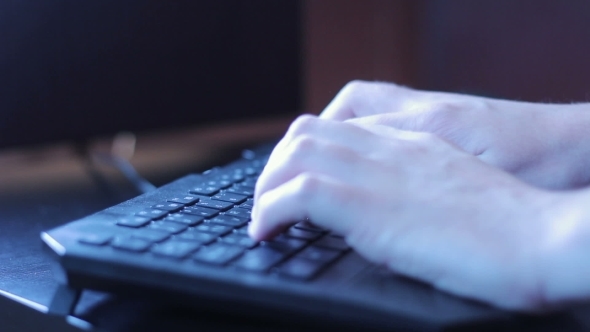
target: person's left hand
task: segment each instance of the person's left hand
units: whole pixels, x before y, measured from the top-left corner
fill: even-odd
[[[352,81],[342,89],[321,114],[320,118],[364,124],[379,124],[406,131],[425,132],[434,134],[491,165],[508,172],[528,183],[542,188],[553,189],[579,188],[590,184],[590,144],[584,144],[590,140],[590,104],[551,104],[504,100],[455,93],[423,91],[400,86],[392,83]]]
[[[539,307],[547,300],[543,289],[545,260],[539,259],[553,220],[547,217],[547,209],[559,209],[555,194],[535,188],[428,133],[407,132],[380,125],[367,126],[303,116],[296,120],[273,152],[256,186],[250,234],[256,240],[270,239],[291,223],[309,218],[313,223],[342,234],[348,243],[363,256],[376,263],[385,265],[395,271],[431,283],[436,287],[456,294],[474,298],[507,308],[528,309]]]

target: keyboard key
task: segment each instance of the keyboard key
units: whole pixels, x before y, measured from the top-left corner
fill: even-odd
[[[153,229],[149,229],[143,228],[145,229],[141,229],[135,230],[132,234],[131,232],[131,237],[143,239],[152,242],[160,242],[166,239],[170,236],[170,233],[169,233],[165,231]]]
[[[298,279],[307,280],[312,278],[326,265],[320,261],[313,261],[300,258],[292,258],[280,266],[278,270],[279,274],[283,276],[290,277]]]
[[[251,212],[248,210],[237,208],[233,208],[225,212],[226,217],[227,216],[230,215],[230,216],[242,218],[248,220],[252,219],[251,218]]]
[[[166,211],[170,212],[174,212],[179,210],[183,208],[184,206],[184,204],[172,202],[166,202],[168,203],[157,204],[150,207],[153,209],[157,209]]]
[[[338,250],[331,249],[318,247],[314,246],[311,246],[306,248],[296,255],[295,257],[303,258],[309,260],[325,262],[329,262],[335,259],[340,256],[342,252]]]
[[[322,236],[322,233],[321,233],[314,231],[310,231],[293,227],[290,228],[283,234],[287,237],[302,239],[307,240],[314,240]]]
[[[223,225],[204,223],[199,225],[194,228],[195,229],[201,232],[204,232],[214,234],[218,236],[220,236],[228,233],[232,231],[232,227],[227,226]]]
[[[231,174],[223,174],[216,176],[216,179],[221,180],[229,181],[233,183],[234,181]]]
[[[165,231],[171,234],[176,234],[181,232],[187,229],[188,225],[182,223],[178,223],[169,221],[156,221],[158,222],[154,222],[148,226],[148,229],[156,229],[160,230]]]
[[[205,186],[210,187],[214,187],[218,188],[223,189],[230,187],[233,183],[233,182],[226,179],[220,179],[216,180],[211,180],[204,183]]]
[[[220,188],[216,187],[208,186],[197,186],[189,191],[189,193],[199,195],[211,196],[219,192]]]
[[[261,169],[256,168],[252,167],[248,167],[244,169],[244,173],[248,176],[250,176],[259,175],[261,170]]]
[[[207,218],[209,218],[215,216],[219,213],[219,210],[197,206],[190,206],[192,207],[187,207],[181,211],[183,212],[181,213],[197,215]]]
[[[229,202],[220,201],[212,200],[200,200],[199,202],[194,205],[198,206],[210,208],[223,211],[227,210],[233,207],[234,205],[233,203]]]
[[[350,249],[350,248],[343,238],[339,237],[335,237],[328,235],[313,243],[315,246],[344,251]]]
[[[218,235],[213,233],[208,233],[200,231],[196,229],[189,229],[177,235],[177,238],[183,240],[190,241],[201,244],[208,244],[213,242],[218,239]]]
[[[207,220],[206,223],[222,225],[233,227],[237,227],[245,225],[248,223],[248,220],[243,218],[233,216],[229,215],[219,215],[214,218]]]
[[[240,234],[247,236],[248,236],[248,224],[245,225],[239,228],[233,230],[235,231],[232,232]]]
[[[137,216],[148,217],[146,218],[157,219],[163,217],[168,214],[168,211],[161,210],[157,209],[150,209],[146,210],[143,210],[136,213]]]
[[[248,178],[241,182],[239,184],[240,187],[252,190],[254,190],[256,185],[257,179]]]
[[[253,208],[253,204],[250,204],[249,202],[245,202],[238,206],[240,208],[247,209],[251,211]]]
[[[106,245],[113,237],[112,235],[104,233],[89,233],[91,234],[86,234],[80,237],[79,237],[78,241],[81,243],[86,244],[99,246]]]
[[[221,242],[232,245],[236,245],[244,247],[249,249],[255,247],[258,243],[249,237],[249,236],[237,233],[236,234],[235,232],[221,238],[220,241]]]
[[[200,243],[196,242],[181,241],[181,240],[172,239],[160,244],[154,245],[150,251],[156,255],[179,259],[187,256],[198,249],[201,245]]]
[[[193,255],[194,260],[200,262],[218,265],[224,265],[235,259],[241,255],[245,250],[241,247],[228,245],[221,243],[216,243],[202,248]]]
[[[254,188],[242,186],[240,185],[234,185],[234,186],[228,189],[227,192],[240,194],[245,196],[252,197],[254,194]]]
[[[233,264],[236,266],[245,269],[255,271],[263,272],[269,269],[283,260],[287,256],[282,252],[278,251],[273,248],[265,246],[258,246],[248,251],[239,259]]]
[[[193,226],[198,224],[202,222],[205,218],[201,216],[197,215],[186,214],[180,213],[176,213],[178,214],[172,214],[167,216],[164,220],[169,221],[185,224],[189,226]]]
[[[231,174],[227,176],[230,177],[227,179],[235,183],[238,182],[242,181],[245,177],[245,175],[243,172],[239,172],[235,171]]]
[[[235,204],[240,204],[244,202],[248,197],[246,196],[233,193],[221,193],[211,197],[213,198],[211,199],[217,200],[234,203]]]
[[[287,255],[289,255],[304,248],[308,243],[307,241],[299,239],[285,237],[281,235],[269,241],[262,241],[261,245],[272,248],[276,250],[284,253]]]
[[[248,203],[244,203],[235,207],[241,209],[239,210],[243,210],[245,211],[251,215],[252,211],[252,207],[247,204]]]
[[[194,196],[186,195],[185,196],[181,196],[169,198],[167,201],[170,202],[185,204],[185,205],[189,205],[199,201],[199,197],[198,196]]]
[[[295,224],[293,227],[299,229],[310,231],[319,232],[326,232],[326,230],[310,223],[306,221]]]
[[[118,218],[116,225],[137,228],[144,226],[151,222],[151,219],[147,217],[137,216],[132,216],[128,217]]]
[[[135,252],[142,252],[147,250],[151,246],[151,242],[143,239],[138,238],[126,237],[115,237],[111,243],[111,247],[118,249]]]

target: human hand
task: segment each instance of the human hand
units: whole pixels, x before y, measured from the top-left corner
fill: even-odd
[[[490,164],[512,173],[524,181],[540,187],[558,189],[579,187],[590,183],[590,132],[590,107],[582,104],[563,105],[520,102],[494,99],[450,93],[418,91],[389,83],[354,81],[345,86],[323,112],[320,118],[367,124],[381,124],[404,130],[432,133],[452,143],[467,152]]]
[[[554,215],[549,216],[548,209],[559,210],[556,193],[536,189],[456,148],[432,134],[400,131],[386,126],[364,126],[304,116],[296,120],[273,152],[256,186],[250,234],[256,240],[270,239],[292,222],[308,218],[318,225],[343,235],[348,243],[363,256],[402,274],[422,280],[448,292],[481,300],[506,308],[519,309],[537,308],[547,301],[547,286],[546,245]]]

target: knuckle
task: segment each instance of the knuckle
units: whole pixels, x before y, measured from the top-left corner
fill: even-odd
[[[299,193],[302,195],[302,198],[306,199],[319,191],[322,185],[322,182],[318,175],[308,172],[304,172],[299,175],[298,178],[299,183],[298,184]]]
[[[466,112],[472,109],[471,103],[459,100],[445,100],[441,101],[430,102],[425,108],[423,113],[421,115],[421,122],[425,124],[429,129],[436,131],[455,126],[459,123]]]
[[[362,93],[362,91],[366,91],[368,87],[369,87],[373,84],[370,82],[359,80],[353,80],[344,85],[339,94],[340,98],[344,97],[345,98],[356,95],[357,94]]]
[[[310,132],[316,124],[318,120],[315,116],[304,114],[306,115],[301,115],[294,120],[289,129],[290,133],[295,136]]]
[[[422,144],[427,145],[437,144],[440,139],[437,135],[434,134],[429,132],[418,132],[420,133],[416,133],[416,140],[417,142]]]
[[[452,101],[437,101],[430,105],[430,112],[432,116],[445,117],[455,115],[463,111],[467,108],[465,103],[461,101],[454,100]]]
[[[488,104],[485,100],[476,98],[463,99],[458,98],[454,99],[451,99],[432,101],[427,108],[427,111],[432,119],[447,120],[456,120],[468,112],[489,108]]]
[[[345,84],[343,90],[357,90],[369,84],[369,82],[356,79],[358,80],[352,80]]]
[[[302,134],[295,137],[292,144],[292,154],[307,154],[318,149],[319,142],[314,136],[307,134]]]

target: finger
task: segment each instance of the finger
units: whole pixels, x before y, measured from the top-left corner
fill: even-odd
[[[374,134],[382,138],[387,139],[392,142],[418,141],[423,140],[431,136],[429,133],[404,130],[395,128],[385,125],[372,124],[368,124],[361,122],[353,121],[355,122],[349,122]]]
[[[373,134],[363,128],[349,124],[343,124],[342,122],[325,119],[312,115],[302,115],[295,120],[290,126],[284,137],[274,150],[279,150],[284,147],[298,136],[305,135],[321,138],[331,141],[337,142],[343,146],[347,146],[356,151],[362,151],[366,150],[365,140],[369,139]]]
[[[411,111],[391,112],[350,119],[346,120],[347,123],[351,123],[365,127],[367,126],[378,125],[393,127],[401,130],[418,131],[424,130],[425,126],[423,112],[417,109]]]
[[[327,176],[310,173],[301,173],[296,177],[276,188],[265,193],[257,202],[254,208],[252,222],[249,229],[249,233],[254,239],[259,240],[269,239],[275,236],[291,224],[308,218],[321,227],[327,228],[344,235],[348,234],[354,220],[359,220],[352,211],[358,210],[357,206],[361,202],[355,202],[355,193],[360,193],[350,186]],[[338,214],[338,218],[333,217]]]
[[[301,150],[305,150],[305,146],[297,146],[302,142],[300,137],[311,137],[329,142],[334,146],[339,145],[359,154],[365,153],[371,145],[370,142],[375,138],[375,134],[359,126],[328,120],[320,119],[314,116],[306,115],[300,117],[294,121],[284,138],[279,142],[273,151],[264,170],[260,176],[255,191],[255,200],[258,199],[263,190],[258,183],[264,183],[266,178],[272,173],[273,167],[277,164],[288,163],[289,156],[296,151]]]
[[[335,97],[321,113],[319,118],[341,121],[353,118],[361,117],[388,112],[393,112],[407,108],[406,104],[411,103],[424,93],[418,94],[414,90],[391,83],[379,82],[367,82],[358,80],[350,82],[343,87]]]
[[[256,184],[255,193],[255,201],[266,192],[275,188],[283,183],[287,182],[301,173],[308,172],[316,174],[322,174],[341,179],[347,179],[351,184],[358,185],[362,185],[361,178],[353,176],[361,164],[365,164],[365,159],[356,152],[349,148],[332,142],[305,135],[298,137],[292,142],[280,153],[280,158],[273,155],[273,161],[268,163]]]

